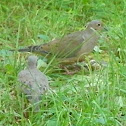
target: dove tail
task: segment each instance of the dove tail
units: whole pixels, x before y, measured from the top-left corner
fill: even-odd
[[[29,47],[17,50],[20,52],[36,52],[40,51],[39,47],[40,48],[39,46],[29,46]]]
[[[38,53],[46,54],[50,53],[42,49],[42,46],[38,46],[40,45],[36,46],[30,46],[26,48],[20,49],[17,50],[20,52],[29,52]],[[14,50],[9,50],[12,51],[16,51]]]
[[[19,52],[32,52],[28,49],[30,48],[26,48],[22,49],[18,49]]]

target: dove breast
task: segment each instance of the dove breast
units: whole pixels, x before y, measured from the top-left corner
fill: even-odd
[[[19,82],[21,82],[22,86],[22,90],[25,94],[29,96],[32,95],[32,92],[36,93],[34,94],[38,96],[42,94],[47,90],[49,89],[48,80],[46,76],[40,71],[36,69],[28,69],[21,71],[18,75]]]

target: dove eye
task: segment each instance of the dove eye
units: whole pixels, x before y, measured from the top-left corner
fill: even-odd
[[[96,24],[99,26],[101,26],[101,24]]]

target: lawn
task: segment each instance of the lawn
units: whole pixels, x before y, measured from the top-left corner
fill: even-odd
[[[9,0],[1,0],[0,3],[0,126],[76,126],[126,126],[126,1],[124,0],[48,0]],[[32,112],[31,107],[24,95],[20,93],[19,84],[17,80],[17,74],[26,67],[27,57],[32,54],[28,53],[10,52],[9,49],[17,49],[31,45],[37,45],[48,42],[53,39],[70,33],[76,31],[82,30],[87,22],[97,19],[99,19],[103,21],[108,31],[103,33],[98,45],[101,51],[94,51],[89,56],[98,61],[105,61],[108,65],[98,70],[92,70],[86,71],[82,68],[79,72],[73,75],[64,75],[55,64],[51,58],[49,65],[43,61],[43,56],[38,56],[40,60],[39,64],[40,70],[46,74],[49,80],[51,90],[44,95],[41,104],[41,111],[37,113]]]

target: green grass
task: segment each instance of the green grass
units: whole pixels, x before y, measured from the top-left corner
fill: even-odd
[[[0,126],[8,125],[9,126],[125,126],[126,124],[126,46],[125,42],[126,34],[126,0],[94,0],[44,0],[23,0],[19,1],[13,0],[5,0],[0,2],[0,62]],[[103,33],[103,37],[100,41],[100,48],[104,51],[100,54],[95,52],[91,55],[97,60],[104,60],[108,62],[108,67],[102,69],[97,71],[90,71],[86,73],[82,70],[77,74],[71,76],[62,74],[53,64],[45,68],[41,68],[49,78],[50,82],[50,86],[53,91],[44,96],[41,105],[41,112],[37,113],[29,112],[27,118],[24,114],[25,110],[30,106],[25,97],[26,96],[20,94],[18,87],[17,74],[26,66],[25,59],[30,54],[26,53],[21,54],[17,52],[13,53],[6,51],[6,50],[24,47],[30,45],[34,45],[48,42],[48,41],[66,34],[82,29],[87,22],[94,19],[102,19],[108,29],[108,33]],[[39,35],[42,39],[38,38]]]

